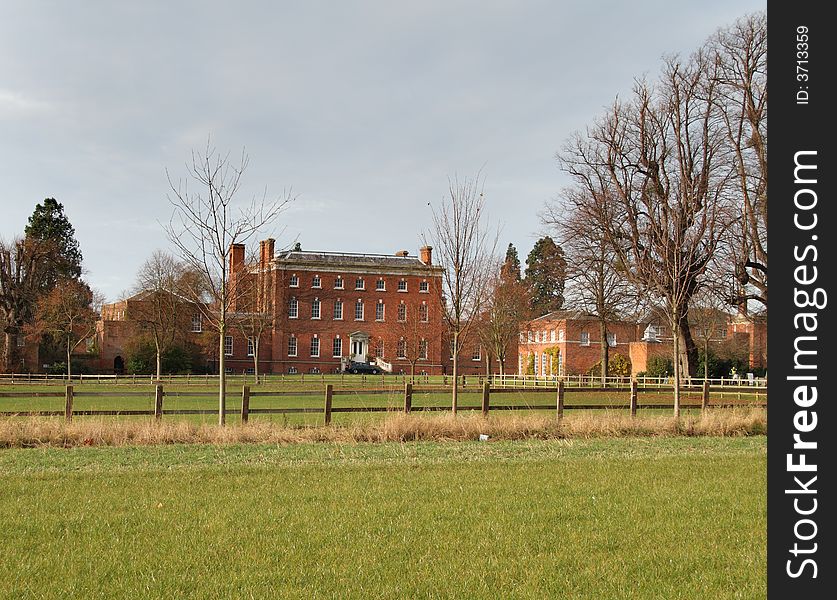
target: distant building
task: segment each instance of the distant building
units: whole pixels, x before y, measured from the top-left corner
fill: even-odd
[[[530,321],[520,332],[518,348],[518,374],[525,374],[531,372],[539,376],[561,376],[588,373],[601,362],[601,327],[597,317],[579,311],[559,310]],[[658,311],[651,311],[646,317],[637,321],[610,321],[606,323],[606,334],[610,360],[618,353],[631,363],[631,376],[647,371],[649,359],[657,357],[670,359],[672,355],[672,336],[670,328]],[[766,367],[766,318],[762,315],[751,317],[741,314],[734,316],[722,312],[721,325],[708,338],[713,347],[723,344],[729,347],[739,347],[746,356],[751,369],[760,369]]]
[[[148,311],[148,292],[141,292],[128,298],[103,305],[99,321],[97,322],[95,338],[82,349],[89,354],[94,349],[98,356],[95,360],[90,361],[90,366],[101,373],[112,373],[121,374],[125,372],[130,341],[143,333],[135,315]],[[191,342],[203,346],[207,340],[202,339],[206,336],[201,309],[196,305],[184,301],[183,305],[187,307],[189,312],[183,317],[182,331],[174,337],[178,343]]]

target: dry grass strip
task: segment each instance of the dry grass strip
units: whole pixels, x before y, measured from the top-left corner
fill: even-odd
[[[0,448],[151,445],[160,444],[216,444],[220,445],[250,443],[283,444],[326,442],[335,443],[429,441],[462,441],[478,439],[481,434],[488,435],[490,440],[550,439],[640,436],[741,436],[767,434],[767,418],[765,409],[709,409],[699,416],[688,416],[678,420],[665,416],[640,416],[632,418],[624,414],[599,411],[594,414],[571,415],[559,420],[554,416],[512,415],[492,416],[486,419],[477,414],[456,416],[392,415],[380,421],[337,426],[299,427],[257,422],[223,427],[183,422],[125,421],[79,419],[69,424],[56,418],[7,418],[0,420]]]

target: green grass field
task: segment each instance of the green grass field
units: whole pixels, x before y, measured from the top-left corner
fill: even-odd
[[[501,442],[183,446],[0,450],[0,548],[0,598],[675,598],[762,598],[766,592],[766,437],[639,438]]]

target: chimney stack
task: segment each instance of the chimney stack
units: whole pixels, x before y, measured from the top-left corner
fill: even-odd
[[[430,266],[432,263],[432,247],[425,245],[420,248],[419,251],[420,261],[424,264]]]
[[[263,271],[267,268],[274,256],[275,241],[273,238],[269,238],[260,242],[260,266]]]
[[[242,275],[244,270],[245,256],[245,244],[231,244],[229,251],[229,260],[228,287],[230,302],[230,309],[236,312],[238,304],[238,287],[239,279]]]
[[[239,271],[244,266],[245,254],[245,244],[231,244],[229,254],[229,270],[231,274]]]
[[[409,254],[410,253],[406,250],[400,250],[395,253],[395,256],[400,257],[407,257]]]

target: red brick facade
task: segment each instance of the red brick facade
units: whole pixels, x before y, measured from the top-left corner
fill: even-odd
[[[441,282],[442,268],[432,265],[432,249],[426,246],[420,250],[420,257],[410,256],[405,250],[392,255],[381,255],[292,251],[273,255],[273,240],[266,240],[261,246],[259,265],[246,267],[236,261],[243,260],[243,253],[232,255],[231,273],[239,273],[239,280],[232,282],[231,288],[258,277],[262,308],[274,312],[275,324],[262,338],[260,346],[260,371],[268,373],[336,373],[348,359],[367,363],[379,358],[391,366],[393,372],[411,372],[414,361],[416,373],[438,374],[447,371],[448,355],[444,344]],[[253,363],[246,337],[232,332],[232,351],[226,358],[227,368],[234,372],[246,371]],[[251,307],[240,305],[232,308],[244,313]]]
[[[574,311],[563,310],[551,313],[530,322],[520,334],[518,349],[518,374],[526,374],[531,366],[530,357],[534,358],[534,373],[539,376],[560,375],[571,375],[587,373],[601,360],[601,337],[599,321],[593,316]],[[623,321],[608,322],[606,327],[609,337],[609,358],[618,353],[630,361],[632,376],[647,370],[648,360],[653,357],[672,358],[672,340],[670,328],[657,320],[638,323]],[[751,368],[763,368],[766,364],[766,320],[762,318],[751,319],[739,316],[730,318],[725,329],[713,343],[739,344],[743,348],[749,349],[749,364]]]
[[[587,372],[601,360],[601,337],[600,324],[595,317],[578,312],[564,310],[551,313],[530,322],[525,331],[521,331],[518,349],[518,374],[526,374],[530,366],[530,355],[534,360],[534,373],[539,376],[558,375],[573,375]],[[609,354],[611,359],[618,353],[629,359],[631,344],[637,340],[637,324],[619,321],[607,323]]]
[[[140,328],[131,316],[139,310],[148,310],[143,306],[142,293],[126,299],[103,305],[101,313],[101,317],[97,324],[95,338],[98,357],[89,365],[100,373],[123,373],[128,358],[127,353],[129,342],[141,333]],[[184,321],[183,333],[178,337],[182,341],[186,340],[203,345],[209,340],[202,339],[209,334],[205,332],[202,324],[203,320],[197,307],[193,305],[193,309]]]

